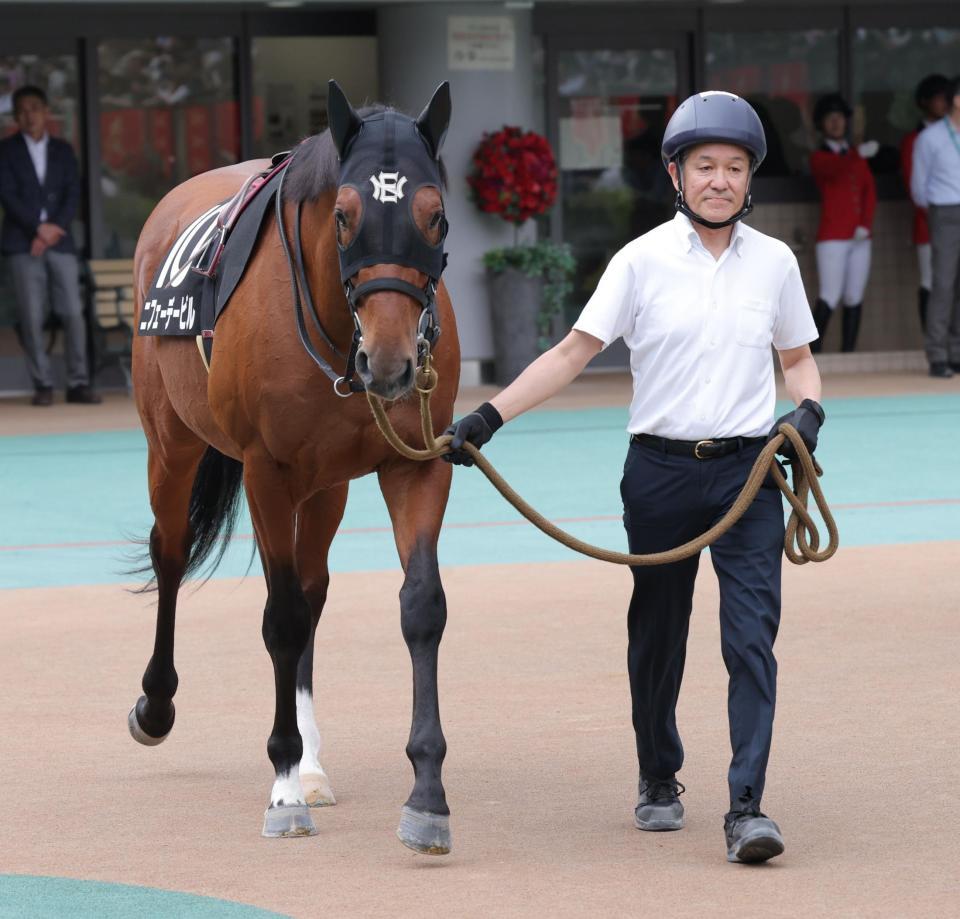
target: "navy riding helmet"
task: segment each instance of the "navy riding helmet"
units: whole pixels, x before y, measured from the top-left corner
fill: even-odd
[[[675,207],[689,218],[711,229],[718,229],[736,222],[753,210],[749,183],[743,206],[739,212],[723,222],[709,221],[692,211],[684,200],[682,182],[681,159],[684,151],[696,145],[713,142],[729,143],[744,148],[751,157],[751,178],[766,156],[767,148],[763,127],[759,117],[751,105],[742,98],[727,92],[712,91],[694,94],[682,103],[673,114],[666,128],[661,149],[661,153],[665,169],[671,161],[677,163],[679,187]]]

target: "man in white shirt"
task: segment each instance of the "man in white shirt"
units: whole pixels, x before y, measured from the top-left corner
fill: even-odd
[[[760,119],[746,101],[727,93],[700,93],[686,100],[673,115],[664,135],[662,157],[677,190],[676,217],[632,242],[614,256],[572,331],[563,341],[532,363],[509,387],[452,426],[451,462],[471,465],[464,441],[481,447],[504,422],[541,403],[571,382],[597,353],[621,336],[630,348],[634,391],[628,428],[631,439],[620,490],[631,553],[660,552],[690,540],[712,526],[732,505],[762,448],[782,420],[792,423],[813,451],[822,419],[819,375],[808,344],[818,338],[795,258],[787,246],[738,222],[751,210],[750,181],[767,150]],[[710,548],[719,579],[722,652],[730,677],[728,706],[733,757],[729,772],[730,808],[724,820],[729,861],[760,862],[783,852],[780,828],[760,811],[774,712],[776,664],[772,649],[780,618],[780,579],[784,532],[782,499],[770,480],[740,522]],[[633,568],[634,590],[628,614],[628,663],[640,775],[635,825],[644,831],[683,828],[682,786],[675,779],[684,757],[675,719],[698,557],[667,566]],[[771,346],[778,351],[788,392],[799,407],[774,424],[775,385]]]
[[[98,403],[102,400],[91,388],[86,349],[86,329],[79,289],[78,265],[70,229],[80,198],[79,173],[75,156],[68,142],[50,136],[47,130],[48,110],[45,92],[37,86],[22,86],[13,95],[14,114],[21,131],[0,142],[0,200],[4,213],[0,236],[0,251],[8,259],[18,307],[21,339],[35,390],[32,404],[45,407],[53,404],[53,373],[44,343],[43,328],[47,298],[65,330],[66,402],[85,404]]]
[[[960,370],[960,225],[960,76],[950,81],[948,94],[951,104],[947,115],[921,132],[914,145],[910,186],[913,201],[918,207],[927,209],[932,257],[932,284],[927,310],[925,345],[931,377],[948,378]]]

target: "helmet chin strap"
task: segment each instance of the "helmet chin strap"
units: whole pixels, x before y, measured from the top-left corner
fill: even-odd
[[[678,189],[675,208],[691,220],[711,229],[720,229],[731,225],[740,220],[752,212],[753,208],[751,191],[748,185],[743,207],[734,215],[723,221],[710,221],[693,211],[684,199],[682,183],[682,167],[678,159],[676,159]]]

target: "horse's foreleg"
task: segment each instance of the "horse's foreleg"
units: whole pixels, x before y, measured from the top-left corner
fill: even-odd
[[[399,464],[383,469],[380,474],[380,484],[391,515],[398,549],[405,576],[400,595],[402,632],[411,656],[414,687],[412,725],[406,752],[414,768],[415,777],[414,788],[402,810],[398,836],[405,845],[421,853],[440,855],[450,852],[449,812],[440,773],[447,748],[440,722],[437,682],[438,650],[446,620],[446,603],[437,563],[437,542],[451,482],[451,466],[438,460],[423,464]]]
[[[273,665],[275,680],[275,718],[266,749],[276,771],[262,832],[265,837],[313,836],[316,831],[303,795],[299,775],[303,746],[297,723],[296,689],[298,664],[310,635],[311,613],[296,569],[294,543],[295,525],[294,505],[285,476],[269,457],[244,455],[244,482],[267,584],[268,594],[263,616],[262,635]]]
[[[297,513],[296,556],[301,583],[311,611],[311,629],[307,645],[299,662],[297,674],[297,723],[304,746],[299,768],[300,780],[306,803],[314,807],[335,805],[336,801],[327,776],[320,762],[321,738],[316,722],[313,701],[313,669],[315,634],[326,599],[329,580],[327,559],[329,548],[343,515],[348,488],[344,485],[316,494],[302,504]]]
[[[128,727],[133,738],[144,745],[157,745],[164,740],[172,728],[175,716],[173,701],[178,685],[178,678],[174,665],[174,638],[177,597],[192,541],[189,524],[189,502],[197,467],[205,445],[184,429],[185,444],[178,450],[168,450],[162,454],[153,446],[148,451],[148,477],[151,503],[155,518],[149,541],[150,556],[157,583],[158,600],[154,650],[142,680],[143,694],[128,716]]]

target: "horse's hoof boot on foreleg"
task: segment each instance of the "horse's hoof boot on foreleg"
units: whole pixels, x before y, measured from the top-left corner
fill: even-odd
[[[148,746],[155,746],[163,742],[172,730],[175,715],[175,711],[172,701],[170,705],[170,721],[165,731],[157,736],[147,733],[141,725],[141,718],[144,709],[147,704],[146,696],[141,696],[136,704],[131,710],[128,716],[128,725],[129,731],[134,740],[141,744]]]
[[[268,807],[265,812],[262,836],[269,838],[284,838],[316,835],[317,831],[306,804],[297,804]]]
[[[418,853],[432,855],[445,855],[451,851],[451,836],[448,815],[444,815],[418,811],[404,805],[401,811],[401,820],[396,834],[404,845]]]
[[[324,774],[301,774],[300,779],[305,801],[309,807],[321,807],[332,806],[336,804],[336,799],[330,785],[328,777]]]

